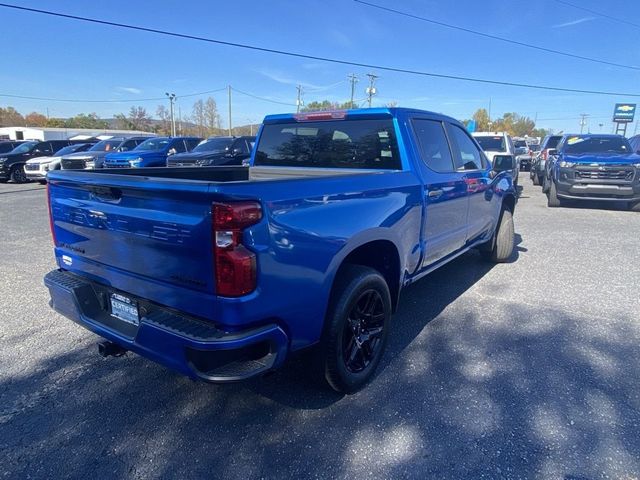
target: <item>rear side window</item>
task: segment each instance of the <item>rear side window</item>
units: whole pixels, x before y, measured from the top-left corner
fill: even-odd
[[[483,168],[482,155],[476,145],[465,131],[461,128],[455,125],[449,125],[449,130],[453,138],[455,144],[454,148],[456,167],[457,169],[468,170],[477,170]]]
[[[454,170],[454,166],[449,145],[441,122],[423,119],[414,119],[412,122],[414,131],[417,138],[420,151],[421,158],[431,170],[438,172],[449,172]]]
[[[263,126],[262,134],[257,146],[254,165],[261,166],[308,167],[321,168],[388,169],[401,169],[398,147],[392,120],[387,118],[378,120],[348,120],[269,124]]]

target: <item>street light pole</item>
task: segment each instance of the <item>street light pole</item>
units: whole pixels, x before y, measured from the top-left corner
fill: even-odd
[[[174,109],[174,103],[176,99],[176,97],[175,93],[165,93],[165,94],[168,98],[170,102],[170,106],[171,128],[171,136],[174,137],[176,136],[175,124]]]

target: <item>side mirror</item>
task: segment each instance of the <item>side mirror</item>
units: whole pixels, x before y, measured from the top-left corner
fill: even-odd
[[[170,148],[167,153],[168,157],[169,156],[173,155],[177,153],[177,150],[174,148]]]
[[[232,150],[232,155],[235,156],[241,155],[243,152],[241,148],[239,147],[237,147]]]
[[[494,157],[493,164],[493,170],[497,172],[514,170],[515,166],[515,160],[513,156],[507,155],[498,155]]]

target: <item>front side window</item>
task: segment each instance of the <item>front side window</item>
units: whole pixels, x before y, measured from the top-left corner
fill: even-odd
[[[414,131],[417,137],[421,158],[431,170],[438,172],[450,172],[454,170],[454,165],[449,145],[441,122],[437,121],[422,119],[414,119],[412,122]]]
[[[389,169],[401,169],[401,163],[392,119],[368,120],[344,120],[328,121],[292,122],[264,125],[261,137],[257,145],[254,165],[259,166],[307,167],[320,168]]]
[[[455,143],[454,151],[456,155],[454,155],[457,169],[466,170],[477,170],[483,168],[482,154],[470,137],[463,129],[455,125],[450,125],[450,132]],[[476,137],[480,139],[484,137]]]

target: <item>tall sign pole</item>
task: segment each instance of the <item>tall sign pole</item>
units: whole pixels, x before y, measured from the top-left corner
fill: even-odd
[[[633,122],[636,108],[636,104],[624,103],[615,104],[613,119],[614,124],[615,122],[615,133],[621,135],[626,136],[627,125]]]

